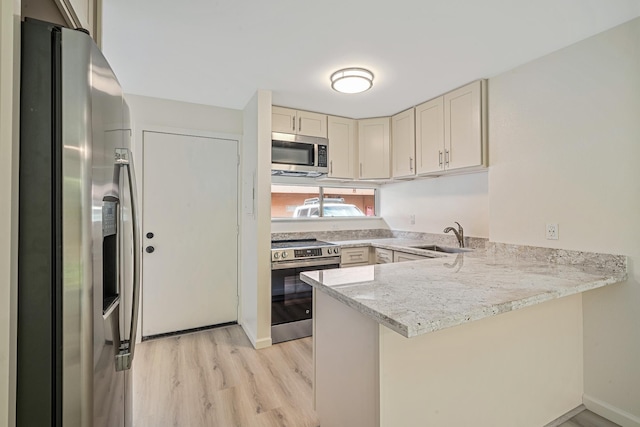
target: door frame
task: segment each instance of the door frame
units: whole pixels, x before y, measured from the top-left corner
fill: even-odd
[[[142,241],[144,225],[144,133],[149,132],[219,139],[237,141],[237,153],[238,161],[236,169],[237,175],[236,195],[237,199],[237,208],[236,219],[238,230],[242,226],[241,219],[242,197],[241,190],[242,166],[240,160],[242,148],[242,135],[238,134],[183,128],[161,126],[144,122],[138,123],[132,122],[133,128],[132,149],[135,163],[136,175],[138,183],[137,194],[140,206],[139,205],[140,226],[139,230],[141,234],[138,238]],[[237,319],[241,319],[241,311],[240,262],[241,249],[240,232],[236,234],[237,246],[237,298]],[[143,249],[141,244],[139,256],[141,261],[140,276],[140,299],[144,298],[144,272]],[[137,343],[142,342],[142,312],[140,312],[137,328]]]

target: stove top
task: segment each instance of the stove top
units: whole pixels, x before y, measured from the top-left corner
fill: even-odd
[[[288,240],[272,241],[271,249],[277,249],[300,248],[322,247],[325,246],[335,246],[335,244],[317,240],[318,239],[291,239],[293,240]]]
[[[335,244],[314,239],[295,239],[293,240],[286,240],[272,241],[271,250],[271,256],[272,262],[277,262],[288,261],[312,258],[317,258],[340,257],[340,247]]]

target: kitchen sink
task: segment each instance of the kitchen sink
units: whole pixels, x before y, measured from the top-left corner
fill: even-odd
[[[446,253],[458,253],[467,252],[471,251],[471,249],[463,248],[447,247],[436,245],[423,245],[421,246],[411,246],[412,248],[417,249],[427,250]]]

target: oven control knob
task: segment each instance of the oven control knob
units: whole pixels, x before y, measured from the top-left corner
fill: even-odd
[[[287,252],[282,252],[282,257],[283,259],[287,257]]]
[[[274,255],[274,259],[278,259],[279,257],[279,253],[275,252]]]

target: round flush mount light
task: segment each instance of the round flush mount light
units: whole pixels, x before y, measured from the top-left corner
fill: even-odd
[[[351,94],[363,92],[371,88],[373,83],[373,73],[368,70],[361,68],[346,68],[337,71],[332,74],[330,78],[332,88],[337,91],[343,93]]]

